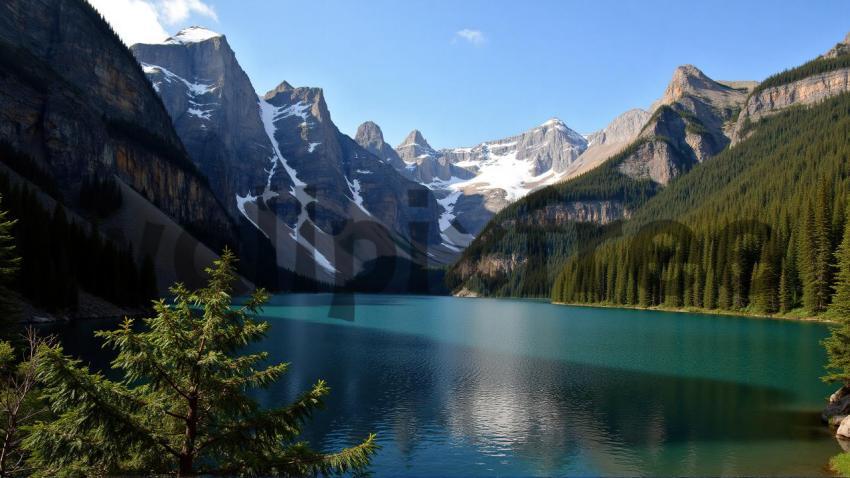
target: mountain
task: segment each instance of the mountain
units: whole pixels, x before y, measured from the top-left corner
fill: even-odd
[[[727,146],[738,114],[755,84],[750,82],[716,82],[692,65],[683,65],[674,71],[671,80],[648,119],[644,111],[627,112],[610,125],[611,148],[589,147],[590,155],[584,162],[580,156],[571,170],[565,169],[571,179],[533,192],[507,207],[494,217],[448,273],[448,280],[456,291],[472,294],[547,296],[554,278],[555,271],[577,248],[590,246],[599,238],[612,233],[645,202],[672,181],[719,153]],[[590,136],[591,141],[609,142],[604,131]],[[614,154],[607,157],[607,148]]]
[[[846,137],[850,122],[850,93],[843,93],[807,107],[786,109],[759,121],[747,137],[675,181],[638,209],[618,234],[576,254],[557,270],[550,297],[555,301],[651,307],[696,308],[755,314],[792,314],[796,317],[823,314],[833,295],[833,258],[844,233],[850,194],[850,178],[846,159],[850,151]]]
[[[174,125],[196,164],[209,178],[217,194],[233,216],[265,236],[276,266],[322,282],[340,284],[353,278],[367,262],[383,255],[425,261],[449,262],[455,253],[441,244],[438,226],[439,206],[430,190],[412,181],[397,169],[404,164],[384,142],[379,128],[365,125],[359,135],[364,147],[340,132],[333,122],[321,88],[294,87],[285,81],[259,98],[223,35],[198,27],[190,27],[159,44],[134,45],[132,49],[168,109]],[[374,251],[353,245],[372,242]]]
[[[562,173],[561,180],[565,180],[582,174],[595,168],[608,158],[618,153],[636,139],[651,116],[651,113],[641,109],[632,109],[622,114],[613,120],[603,129],[588,135],[587,140],[587,149]]]
[[[403,168],[394,159],[390,161],[402,174],[428,187],[435,195],[442,209],[439,226],[443,241],[450,247],[465,247],[495,213],[535,189],[560,180],[565,172],[587,148],[587,139],[567,127],[561,120],[554,118],[539,126],[515,136],[486,142],[467,148],[434,149],[419,130],[414,130],[396,147],[394,156],[384,147],[382,155],[389,158],[400,158]],[[378,142],[368,140],[367,132],[381,131],[374,123],[368,122],[360,126],[357,138],[360,145],[378,152]],[[384,145],[382,136],[379,144]]]
[[[198,27],[191,27],[181,31],[161,44],[135,44],[131,49],[159,95],[171,118],[175,129],[198,168],[209,179],[211,186],[232,217],[237,218],[238,210],[235,196],[242,194],[261,194],[268,176],[263,172],[272,166],[269,160],[272,147],[261,120],[257,96],[249,79],[238,63],[234,53],[223,35]]]
[[[192,285],[200,271],[225,244],[239,245],[235,226],[186,152],[161,101],[131,53],[92,7],[83,1],[52,0],[8,1],[0,6],[0,161],[9,187],[32,198],[27,217],[22,217],[22,229],[39,230],[42,226],[32,221],[41,216],[40,210],[53,211],[56,224],[68,223],[53,237],[55,253],[76,265],[67,272],[64,283],[79,284],[79,297],[98,295],[119,304],[123,300],[112,287],[102,285],[113,277],[93,259],[82,271],[76,266],[77,244],[62,241],[86,241],[95,250],[126,251],[138,268],[147,258],[152,260],[160,287],[176,277]],[[35,250],[24,258],[30,261],[30,269],[45,278],[52,273],[34,266],[47,252]],[[76,308],[76,290],[61,304]],[[89,273],[102,274],[100,285],[90,282]],[[72,239],[78,232],[87,237]]]
[[[732,133],[732,144],[739,142],[752,132],[752,125],[762,119],[796,105],[812,105],[834,96],[850,91],[850,33],[846,38],[826,53],[804,64],[769,77],[755,88],[744,107]]]
[[[371,121],[367,121],[360,125],[357,130],[355,137],[355,141],[362,147],[380,159],[386,162],[398,170],[405,170],[406,165],[397,152],[389,144],[385,143],[382,130],[377,124]]]
[[[769,77],[753,89],[732,130],[733,146],[692,170],[645,202],[624,224],[622,232],[574,255],[556,273],[551,295],[553,301],[717,310],[741,313],[817,316],[826,312],[835,293],[834,257],[838,257],[838,245],[848,240],[846,224],[850,192],[850,174],[847,169],[850,98],[847,81],[850,64],[850,34],[841,44],[811,61]],[[655,237],[668,237],[670,242],[651,241]]]

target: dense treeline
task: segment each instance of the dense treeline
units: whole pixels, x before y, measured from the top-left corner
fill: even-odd
[[[850,95],[842,95],[809,109],[794,108],[761,122],[752,137],[701,165],[672,184],[642,207],[625,226],[626,236],[605,243],[592,251],[571,257],[553,286],[552,299],[561,302],[600,303],[623,305],[685,307],[766,313],[786,313],[802,308],[805,314],[821,314],[830,306],[836,285],[836,253],[845,236],[850,183]]]
[[[4,206],[17,221],[12,230],[18,253],[22,259],[21,268],[15,288],[33,303],[48,310],[74,310],[78,305],[78,287],[119,306],[147,306],[157,293],[153,264],[148,258],[140,266],[136,263],[132,249],[118,247],[95,231],[90,231],[67,218],[61,206],[49,212],[31,189],[22,185],[13,185],[7,176],[0,174],[0,191]]]
[[[782,71],[769,77],[759,84],[754,90],[752,94],[756,94],[759,92],[772,87],[780,86],[804,79],[811,76],[845,68],[850,68],[850,55],[846,54],[841,55],[833,58],[827,58],[819,57],[809,61],[797,67]]]
[[[87,177],[83,179],[80,189],[79,196],[80,206],[84,209],[91,212],[98,217],[102,218],[108,216],[119,209],[123,202],[123,197],[121,193],[120,187],[117,182],[113,177],[102,178],[98,177],[90,178]]]
[[[557,225],[543,224],[532,219],[535,212],[564,203],[579,201],[613,200],[630,210],[638,208],[658,192],[660,187],[651,180],[637,180],[623,174],[618,168],[622,161],[643,145],[644,141],[639,140],[597,168],[562,183],[533,192],[521,200],[508,206],[493,218],[478,237],[464,252],[462,258],[446,273],[446,284],[451,291],[464,288],[489,296],[549,297],[554,280],[567,259],[581,247],[586,248],[607,237],[618,234],[621,226],[620,222],[601,226],[589,223],[569,222]],[[506,273],[470,274],[464,270],[464,265],[478,262],[487,255],[521,259],[524,263],[519,270],[512,270]]]

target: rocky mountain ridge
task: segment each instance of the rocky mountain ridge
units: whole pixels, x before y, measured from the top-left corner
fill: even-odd
[[[367,147],[363,148],[335,127],[322,88],[294,87],[285,81],[258,99],[249,78],[243,73],[224,35],[196,27],[179,32],[161,44],[137,45],[131,47],[167,106],[178,131],[196,163],[215,181],[216,191],[236,219],[246,222],[271,242],[277,266],[324,282],[340,284],[352,278],[370,258],[389,255],[428,261],[450,261],[455,251],[442,245],[437,225],[439,206],[428,188],[407,179],[407,175],[395,168],[404,163],[386,148],[379,130],[365,126],[359,136]],[[349,247],[358,240],[380,245],[373,252]]]

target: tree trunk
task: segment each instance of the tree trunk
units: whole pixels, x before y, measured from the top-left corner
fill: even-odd
[[[195,450],[195,444],[197,432],[197,425],[198,417],[197,413],[198,403],[198,399],[196,394],[192,393],[189,398],[188,402],[188,413],[186,419],[186,426],[184,434],[184,441],[179,458],[179,463],[178,476],[182,477],[194,475],[193,465],[193,461]]]

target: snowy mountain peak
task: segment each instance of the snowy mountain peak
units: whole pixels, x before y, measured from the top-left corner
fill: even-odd
[[[223,35],[200,26],[192,26],[179,31],[179,32],[173,36],[168,38],[164,43],[173,44],[180,44],[197,43],[209,40],[215,38],[223,37]]]
[[[553,117],[548,120],[539,126],[544,127],[566,127],[566,124],[560,119],[556,117]]]

